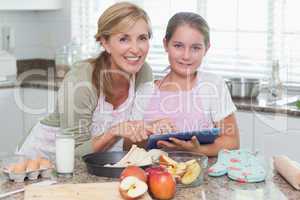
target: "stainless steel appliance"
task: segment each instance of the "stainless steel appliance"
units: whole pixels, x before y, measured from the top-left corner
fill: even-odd
[[[260,81],[259,79],[241,78],[233,78],[227,80],[226,83],[233,98],[255,98],[258,96],[260,88]]]

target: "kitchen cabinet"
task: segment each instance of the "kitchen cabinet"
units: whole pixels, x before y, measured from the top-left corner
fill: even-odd
[[[244,112],[238,111],[236,114],[236,118],[239,129],[240,135],[240,146],[241,148],[246,149],[253,151],[254,149],[253,143],[254,145],[253,139],[254,133],[253,120],[254,120],[252,112]]]
[[[34,88],[24,88],[23,91],[23,95],[24,111],[23,115],[24,121],[24,133],[27,135],[31,129],[37,122],[48,114],[53,112],[54,110],[56,101],[57,93],[55,90],[51,90]]]
[[[265,134],[259,137],[259,148],[261,149],[261,153],[263,154],[265,158],[270,159],[272,156],[277,155],[285,155],[294,160],[300,163],[300,146],[299,148],[300,134],[298,130],[298,132],[292,131],[288,131],[284,132],[275,132],[271,134]]]
[[[61,9],[62,7],[62,0],[26,0],[26,2],[19,0],[11,0],[5,1],[7,0],[3,0],[1,1],[0,2],[0,10],[52,10]]]
[[[300,162],[300,150],[299,146],[300,136],[300,118],[276,113],[250,112],[242,111],[238,111],[236,114],[237,122],[240,130],[240,134],[241,148],[244,148],[260,152],[266,159],[270,159],[273,155],[286,155],[292,159]]]
[[[57,91],[53,90],[30,88],[11,88],[7,89],[1,88],[0,91],[0,121],[1,129],[0,148],[0,152],[13,153],[20,141],[22,141],[28,134],[31,129],[38,121],[49,113],[53,112],[57,95]]]
[[[300,136],[300,123],[299,125],[300,118],[279,114],[254,113],[254,124],[255,132],[254,130],[255,138],[255,149],[259,151],[268,159],[275,155],[286,155],[292,159],[296,160],[296,161],[300,162],[300,150],[299,146]]]
[[[1,128],[0,139],[0,152],[13,153],[19,141],[22,137],[23,133],[23,129],[22,106],[22,91],[17,88],[10,88],[6,89],[2,88],[0,90],[0,122]]]

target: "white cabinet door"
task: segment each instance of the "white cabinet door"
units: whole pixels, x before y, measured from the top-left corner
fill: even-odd
[[[258,152],[259,151],[265,155],[266,157],[270,157],[272,153],[273,149],[277,148],[276,147],[276,143],[269,143],[279,137],[280,134],[285,133],[288,131],[287,124],[288,119],[287,115],[276,114],[262,113],[258,112],[254,114],[254,128],[255,126],[254,133],[254,142],[255,148]],[[268,139],[273,138],[275,138],[271,140]]]
[[[17,88],[3,89],[3,87],[0,91],[0,123],[1,127],[0,132],[0,152],[13,153],[19,141],[22,137],[23,133],[23,123],[21,107],[19,107],[22,100],[22,91]],[[15,93],[17,95],[15,98]]]
[[[255,113],[254,118],[255,118],[254,122],[255,132],[254,130],[255,142],[254,140],[255,149],[259,151],[268,159],[275,155],[286,155],[291,158],[300,162],[300,149],[299,145],[300,137],[300,118],[293,117],[285,115],[277,114]]]
[[[53,90],[42,89],[30,88],[24,88],[24,101],[23,99],[24,107],[24,114],[23,112],[24,120],[24,132],[26,135],[37,122],[48,114],[53,112],[55,107],[57,92]]]
[[[0,10],[51,10],[58,9],[62,8],[62,0],[26,0],[26,2],[25,2],[18,0],[3,0],[1,1],[0,2]]]
[[[288,132],[276,132],[272,134],[265,134],[262,139],[261,144],[262,146],[263,144],[263,155],[268,159],[275,155],[285,155],[294,160],[300,163],[300,144],[299,146],[300,138],[300,132],[290,131],[286,131]]]
[[[252,112],[238,111],[236,114],[237,123],[239,128],[240,134],[240,147],[244,149],[247,149],[253,151],[253,134],[254,130],[253,123],[254,117],[253,119],[253,114]]]

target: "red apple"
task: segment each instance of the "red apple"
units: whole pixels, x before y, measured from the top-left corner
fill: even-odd
[[[149,167],[145,170],[148,176],[149,176],[149,174],[157,172],[165,172],[166,170],[166,168],[161,166],[151,166],[153,167]]]
[[[143,181],[133,176],[127,176],[127,177],[123,179],[120,183],[119,187],[119,191],[122,197],[127,200],[131,200],[139,198],[147,192],[148,188],[147,184]]]
[[[136,166],[129,166],[125,168],[122,172],[120,176],[121,181],[122,180],[127,177],[129,176],[133,176],[145,182],[147,182],[147,175],[145,171],[141,168]]]
[[[173,198],[175,194],[176,190],[176,183],[173,177],[169,172],[165,171],[162,171],[154,170],[148,174],[148,183],[149,189],[153,197],[160,200],[167,200]]]

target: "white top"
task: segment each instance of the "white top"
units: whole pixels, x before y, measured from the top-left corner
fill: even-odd
[[[118,108],[114,109],[112,104],[108,103],[105,99],[104,95],[100,95],[97,106],[93,114],[91,128],[90,132],[91,130],[92,137],[95,137],[104,134],[108,129],[117,124],[121,122],[128,121],[132,110],[134,99],[134,95],[135,91],[134,86],[134,79],[131,79],[128,97],[125,102],[121,104]],[[123,139],[121,139],[111,147],[108,151],[123,151]]]
[[[193,89],[193,95],[200,96],[201,98],[202,106],[205,113],[209,113],[210,117],[213,122],[217,122],[223,119],[237,110],[231,98],[231,96],[225,82],[221,77],[211,73],[199,71],[197,75],[197,81],[196,85]],[[152,96],[155,95],[155,83],[151,82],[147,82],[140,86],[136,94],[134,105],[131,118],[133,120],[140,120],[144,119],[145,113],[150,102],[149,102]]]

